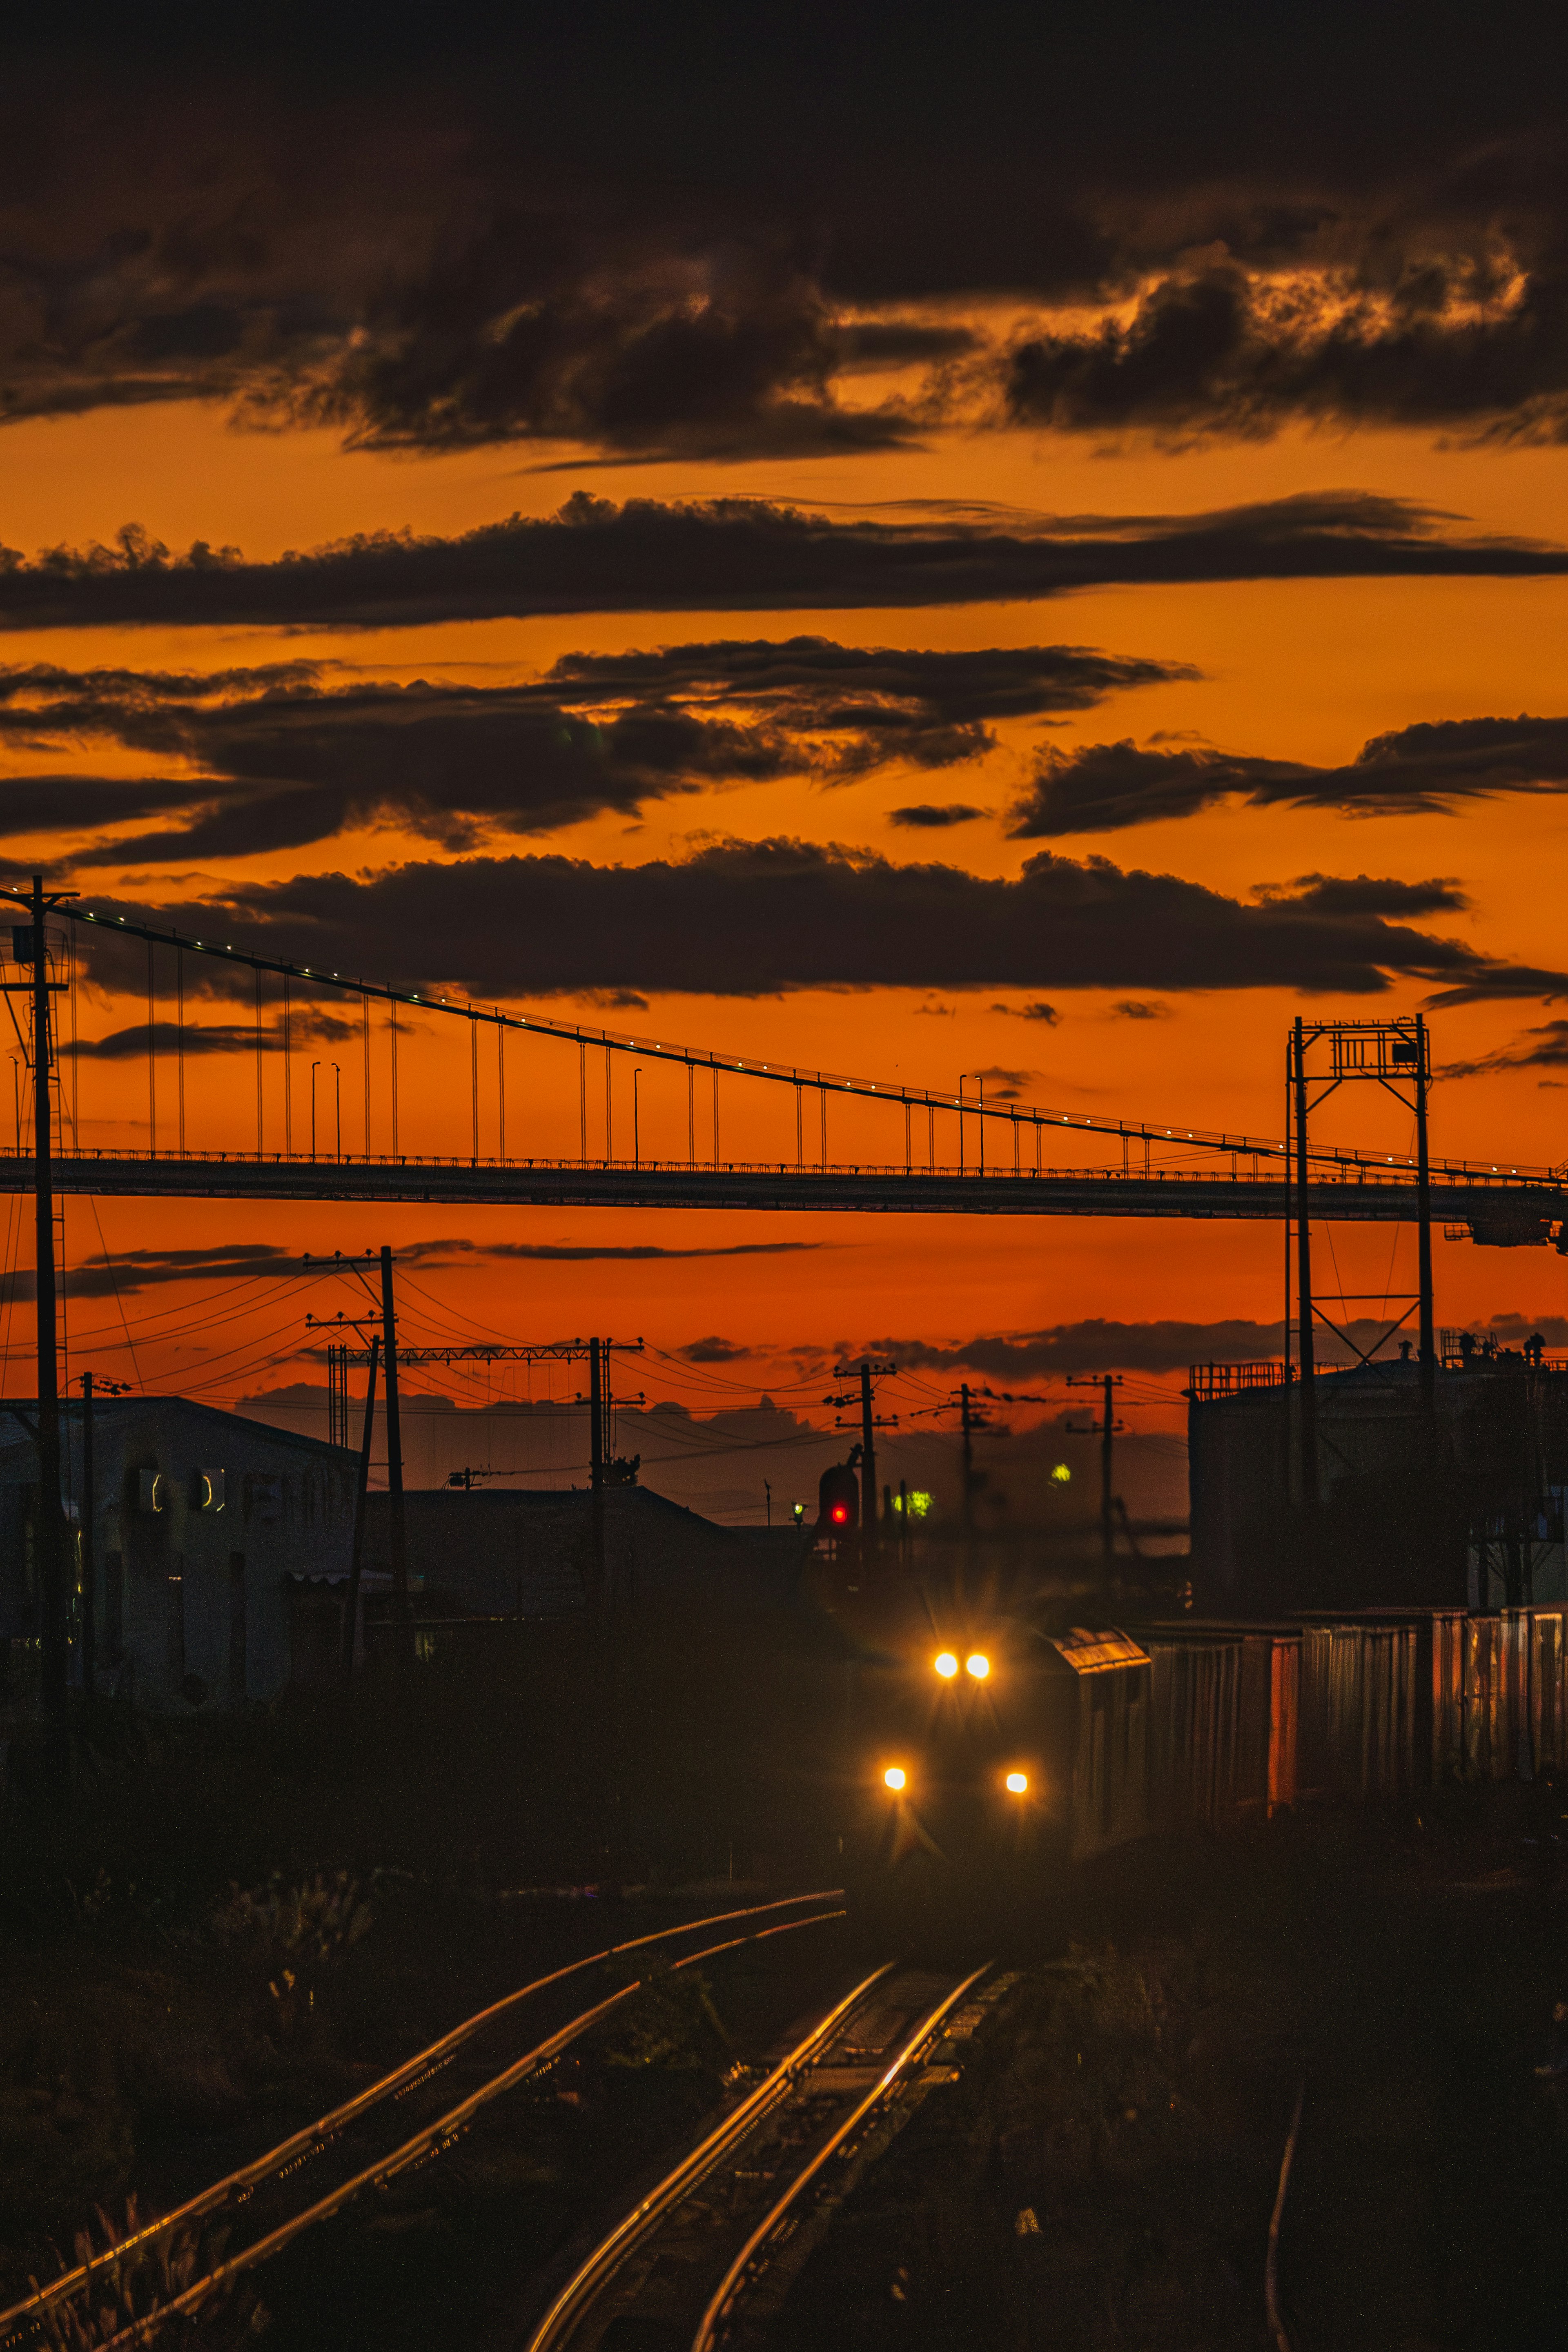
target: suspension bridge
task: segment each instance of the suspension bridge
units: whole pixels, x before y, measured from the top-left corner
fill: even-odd
[[[1055,1109],[984,1092],[923,1088],[744,1057],[374,981],[77,907],[58,906],[53,910],[47,953],[56,1009],[53,1184],[60,1194],[425,1202],[444,1204],[1265,1220],[1300,1215],[1340,1222],[1416,1223],[1420,1210],[1414,1158],[1310,1140],[1305,1187],[1291,1179],[1295,1149],[1278,1139]],[[85,1148],[79,1079],[91,1051],[78,1035],[78,994],[84,957],[101,980],[116,956],[110,939],[138,941],[145,959],[147,1118],[136,1136]],[[1510,1161],[1430,1161],[1430,1216],[1488,1244],[1568,1244],[1568,1171]],[[187,1021],[187,958],[229,968],[217,989],[231,1001],[249,983],[248,1030],[225,1029],[226,1051],[255,1055],[255,1137],[232,1149],[192,1144],[187,1123],[186,1056],[210,1045],[210,1033]],[[537,1040],[576,1049],[578,1151],[572,1158],[507,1151],[508,1047],[513,1048],[513,1129],[518,1126],[516,1047]],[[415,1025],[452,1024],[468,1080],[468,1151],[435,1154],[399,1148],[409,1117],[406,1058]],[[313,1068],[307,1148],[300,1062],[309,1055],[311,1013],[325,1000],[357,1017],[363,1076],[357,1138],[344,1149],[339,1075],[330,1151],[321,1148]],[[725,1157],[722,1125],[732,1118],[737,1089],[793,1090],[793,1153],[779,1160]],[[637,1080],[658,1066],[685,1075],[686,1156],[652,1158],[640,1150]],[[829,1123],[851,1107],[862,1139],[875,1113],[891,1147],[885,1158],[842,1160],[830,1151]],[[0,1150],[0,1192],[32,1190],[36,1171],[17,1094],[16,1145]],[[632,1057],[632,1154],[617,1150],[616,1069]],[[32,968],[30,932],[17,929],[6,1003],[14,1009]],[[30,1039],[16,1025],[23,1063],[31,1061]],[[481,1126],[494,1134],[496,1149],[481,1152]]]

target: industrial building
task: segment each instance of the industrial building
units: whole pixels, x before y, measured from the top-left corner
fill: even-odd
[[[586,1489],[500,1491],[447,1488],[406,1492],[403,1504],[408,1574],[418,1613],[428,1617],[564,1617],[583,1612],[597,1579],[598,1546],[593,1493]],[[647,1606],[690,1606],[713,1614],[792,1606],[810,1541],[809,1530],[725,1528],[635,1483],[603,1487],[603,1606],[619,1613]],[[378,1586],[389,1583],[392,1567],[392,1501],[377,1492],[367,1497],[363,1565]]]
[[[95,1686],[153,1710],[229,1707],[272,1697],[289,1683],[316,1679],[334,1654],[352,1548],[356,1458],[343,1449],[180,1398],[95,1398],[92,1404],[90,1541],[82,1544],[86,1474],[82,1402],[61,1403],[62,1493],[77,1566],[72,1600],[73,1654],[80,1675],[84,1559],[90,1563]],[[37,1545],[38,1479],[34,1403],[0,1402],[0,1709],[30,1712],[40,1632]]]
[[[1315,1496],[1302,1491],[1300,1380],[1283,1363],[1194,1366],[1188,1388],[1193,1573],[1205,1606],[1262,1614],[1279,1608],[1355,1609],[1376,1605],[1494,1608],[1567,1600],[1563,1510],[1568,1486],[1568,1362],[1548,1358],[1537,1341],[1515,1351],[1479,1345],[1469,1334],[1444,1334],[1429,1383],[1410,1357],[1315,1375]]]

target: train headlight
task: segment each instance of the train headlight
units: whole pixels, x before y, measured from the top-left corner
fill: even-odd
[[[945,1680],[954,1678],[959,1671],[959,1662],[955,1654],[949,1651],[944,1651],[937,1656],[933,1663],[935,1674]]]
[[[1022,1795],[1027,1792],[1028,1785],[1027,1775],[1020,1770],[1013,1770],[1006,1775],[1005,1784],[1008,1792],[1016,1795]]]
[[[976,1652],[970,1654],[965,1662],[966,1671],[974,1679],[982,1681],[988,1677],[991,1668],[989,1658],[983,1653]]]
[[[903,1792],[907,1783],[907,1776],[903,1768],[895,1765],[887,1768],[883,1774],[884,1783],[889,1790],[895,1792]]]

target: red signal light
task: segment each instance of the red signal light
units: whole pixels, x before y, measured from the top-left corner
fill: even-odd
[[[819,1526],[827,1528],[834,1537],[847,1540],[853,1538],[858,1524],[859,1490],[857,1474],[846,1465],[834,1465],[824,1472],[819,1482]]]

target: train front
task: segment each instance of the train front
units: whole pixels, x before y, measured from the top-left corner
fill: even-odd
[[[1061,1886],[1068,1866],[1147,1831],[1150,1659],[1120,1630],[1076,1627],[1050,1633],[1016,1617],[991,1616],[983,1622],[960,1620],[903,1644],[868,1682],[857,1760],[855,1862],[866,1900],[962,1927],[994,1918],[997,1910],[1038,1911]]]

